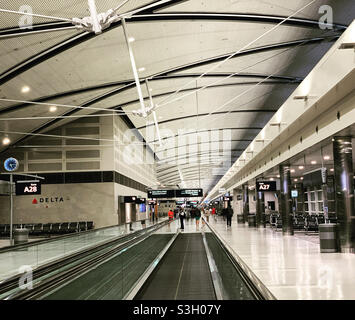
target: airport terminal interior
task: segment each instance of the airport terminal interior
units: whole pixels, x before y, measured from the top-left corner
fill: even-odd
[[[354,201],[355,131],[355,2],[351,0],[61,0],[2,0],[0,7],[0,300],[207,300],[355,300],[355,216]]]

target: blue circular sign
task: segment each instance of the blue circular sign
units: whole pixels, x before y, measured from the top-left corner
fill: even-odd
[[[15,171],[18,169],[19,165],[19,163],[17,159],[13,158],[9,158],[5,160],[4,165],[5,170],[10,172]]]

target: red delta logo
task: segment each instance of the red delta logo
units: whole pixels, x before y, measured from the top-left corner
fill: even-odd
[[[36,198],[35,197],[32,201],[32,204],[38,204],[38,202]]]

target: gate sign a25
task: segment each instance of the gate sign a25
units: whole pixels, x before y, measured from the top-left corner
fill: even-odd
[[[40,181],[17,181],[16,184],[16,195],[40,195],[41,193],[41,185]]]

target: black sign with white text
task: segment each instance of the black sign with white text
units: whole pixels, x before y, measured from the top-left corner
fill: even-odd
[[[15,189],[16,191],[16,195],[40,195],[41,193],[41,185],[40,181],[18,181],[17,180]]]
[[[148,198],[174,198],[175,196],[174,190],[149,190],[148,193]]]
[[[276,181],[257,181],[256,186],[258,192],[272,191],[276,191]]]
[[[177,198],[182,197],[180,198],[197,197],[202,197],[203,195],[203,190],[201,189],[177,189],[179,190],[175,190],[175,195]]]

